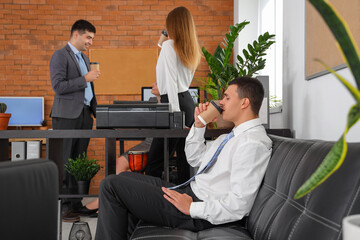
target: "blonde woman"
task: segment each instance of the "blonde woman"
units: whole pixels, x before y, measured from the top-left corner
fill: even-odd
[[[194,21],[192,16],[188,9],[184,7],[177,7],[169,13],[166,19],[166,31],[168,35],[168,40],[163,42],[161,46],[162,48],[158,60],[156,68],[156,79],[162,103],[169,103],[172,112],[181,111],[185,113],[185,125],[190,128],[194,121],[193,115],[195,108],[195,104],[188,90],[193,78],[196,68],[200,62],[201,56],[200,48],[197,39]],[[148,163],[146,169],[146,174],[154,176],[161,177],[163,169],[163,139],[154,139],[153,143],[150,150]],[[185,139],[171,139],[170,144],[170,153],[176,151],[177,155],[178,179],[178,183],[189,178],[189,169],[184,152]]]
[[[161,51],[158,60],[156,68],[156,78],[158,87],[162,102],[169,102],[171,107],[172,112],[179,111],[184,111],[186,115],[185,125],[191,127],[193,122],[194,102],[188,91],[189,87],[191,83],[196,69],[200,61],[201,56],[200,49],[197,39],[195,27],[191,13],[184,7],[178,7],[171,11],[166,18],[166,28],[169,40],[163,42]]]

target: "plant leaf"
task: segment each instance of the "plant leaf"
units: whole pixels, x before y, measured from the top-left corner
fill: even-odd
[[[255,49],[249,44],[248,45],[248,49],[251,55],[254,56],[256,55]]]
[[[218,61],[204,48],[206,47],[203,47],[202,50],[206,60],[212,73],[216,75],[219,75],[221,71]]]
[[[249,54],[247,50],[245,49],[243,49],[243,53],[246,59],[250,58],[249,57]]]
[[[234,44],[234,43],[240,32],[246,25],[250,23],[249,21],[243,21],[243,22],[235,24],[232,28],[231,26],[230,29],[229,34],[225,34],[226,37],[228,41],[228,45],[227,46],[224,50],[225,56],[224,61],[224,65],[225,65],[230,62],[230,58],[233,50]]]
[[[336,76],[347,89],[355,99],[358,103],[360,106],[360,91],[357,89],[349,82],[341,76],[335,71],[332,69],[327,65],[320,60],[319,59],[315,59],[315,61],[317,61],[321,64],[330,72]]]
[[[70,174],[74,176],[77,181],[82,181],[82,180],[86,181],[89,180],[94,177],[101,167],[97,162],[99,161],[94,159],[89,160],[84,152],[81,156],[81,154],[73,160],[73,159],[69,158],[67,164],[65,164],[65,170]]]
[[[334,145],[323,161],[317,169],[311,176],[298,190],[294,197],[295,199],[299,199],[311,191],[323,182],[340,166],[344,159],[347,151],[347,145],[343,135]]]
[[[344,160],[347,152],[347,144],[345,140],[346,135],[349,130],[360,118],[360,105],[354,104],[349,112],[346,130],[339,140],[335,143],[323,161],[317,169],[311,176],[298,190],[294,197],[295,199],[299,199],[311,191],[318,186],[323,182],[340,167]]]

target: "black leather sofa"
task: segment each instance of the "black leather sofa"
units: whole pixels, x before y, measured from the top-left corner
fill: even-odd
[[[29,160],[13,162],[0,162],[0,240],[22,240],[26,239],[47,240],[53,240],[57,239],[58,195],[58,171],[56,166],[51,160]]]
[[[326,181],[312,192],[299,200],[292,199],[296,191],[315,170],[332,146],[333,142],[313,140],[303,140],[286,138],[274,136],[270,136],[273,141],[273,151],[267,171],[253,207],[245,223],[244,221],[224,225],[198,232],[155,226],[142,222],[138,224],[131,238],[135,240],[181,239],[226,240],[232,239],[279,240],[342,240],[342,220],[345,216],[360,213],[360,143],[349,144],[347,156],[342,166]]]

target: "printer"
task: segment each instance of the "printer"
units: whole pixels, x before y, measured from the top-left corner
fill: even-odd
[[[160,103],[140,101],[114,101],[114,104],[108,105],[98,105],[96,109],[96,127],[100,129],[109,128],[111,129],[116,128],[184,128],[184,112],[176,112],[172,113],[170,110],[170,105],[167,103]]]

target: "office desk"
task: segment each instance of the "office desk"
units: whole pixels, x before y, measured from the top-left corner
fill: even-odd
[[[137,140],[150,137],[153,138],[164,138],[164,160],[165,180],[169,180],[169,160],[168,138],[179,138],[186,137],[189,131],[188,129],[123,129],[119,130],[103,129],[98,130],[0,130],[0,161],[5,161],[9,160],[9,139],[16,138],[26,139],[27,138],[46,138],[46,158],[52,160],[57,164],[59,171],[59,184],[62,180],[63,158],[62,150],[64,138],[105,138],[105,175],[115,174],[116,166],[116,141],[133,140]],[[230,132],[230,129],[207,129],[205,135],[207,139],[219,136],[219,135]],[[288,129],[267,129],[267,133],[277,135],[288,137],[291,137],[291,131]]]
[[[116,141],[133,140],[137,140],[149,137],[156,138],[164,138],[164,158],[165,180],[169,180],[169,165],[168,138],[179,138],[186,137],[189,131],[186,129],[123,129],[119,130],[103,129],[99,130],[2,130],[0,133],[0,161],[4,161],[9,160],[9,139],[16,138],[26,139],[27,138],[46,138],[46,158],[55,162],[59,169],[60,182],[62,182],[63,156],[62,152],[63,140],[65,138],[105,138],[105,175],[115,174],[116,164]],[[229,130],[216,129],[212,130],[207,130],[205,136],[207,138],[217,137],[222,134],[231,131]]]

